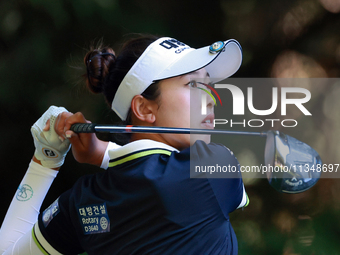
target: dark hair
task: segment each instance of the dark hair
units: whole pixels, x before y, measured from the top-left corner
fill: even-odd
[[[127,73],[149,45],[159,38],[152,35],[144,35],[137,38],[131,39],[123,44],[122,48],[116,57],[115,53],[112,48],[103,46],[102,44],[90,50],[84,58],[84,62],[87,68],[86,81],[87,86],[92,93],[103,93],[107,102],[111,109],[111,104],[119,86]],[[160,93],[158,89],[157,83],[153,83],[141,94],[149,100],[153,100],[157,99]],[[130,108],[126,121],[123,121],[122,125],[131,125],[131,110]],[[128,140],[131,138],[128,135]]]

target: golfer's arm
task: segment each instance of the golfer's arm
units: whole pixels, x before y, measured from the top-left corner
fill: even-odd
[[[32,229],[29,231],[18,240],[12,245],[3,253],[0,254],[7,255],[42,255],[46,254],[40,249],[42,249],[40,245],[40,248],[39,245],[34,237],[33,231],[32,230],[34,229]]]
[[[40,208],[43,201],[52,183],[58,172],[58,171],[44,167],[38,163],[32,160],[25,175],[18,188],[13,198],[0,230],[0,253],[2,253],[11,245],[15,243],[24,235],[28,232],[30,232],[34,224],[37,220]]]
[[[0,255],[10,246],[18,241],[26,233],[31,231],[32,227],[37,220],[41,205],[52,183],[58,172],[57,169],[50,169],[42,166],[38,160],[34,156],[28,169],[15,194],[2,224],[0,231]],[[121,147],[119,145],[110,142],[107,147],[104,156],[101,166],[102,168],[107,169],[109,160],[108,151]]]

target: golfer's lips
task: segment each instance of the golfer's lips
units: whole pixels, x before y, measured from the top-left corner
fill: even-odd
[[[214,129],[214,113],[211,113],[209,114],[205,117],[201,123],[202,126],[207,129]]]

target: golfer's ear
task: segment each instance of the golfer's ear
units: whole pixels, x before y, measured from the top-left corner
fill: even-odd
[[[152,100],[148,100],[141,95],[136,95],[132,100],[131,105],[131,109],[135,116],[137,118],[141,121],[151,123],[155,122],[156,118],[155,114],[158,107],[156,102]]]

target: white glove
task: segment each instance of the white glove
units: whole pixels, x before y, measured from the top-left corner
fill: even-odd
[[[63,107],[52,106],[32,125],[31,132],[33,137],[36,150],[34,154],[37,159],[41,161],[42,166],[49,168],[56,168],[61,166],[64,162],[65,157],[70,148],[70,143],[68,139],[61,141],[58,135],[55,131],[54,127],[55,121],[58,115],[63,112],[69,112]],[[50,129],[47,131],[43,131],[43,129],[46,125],[46,123],[50,118]]]

